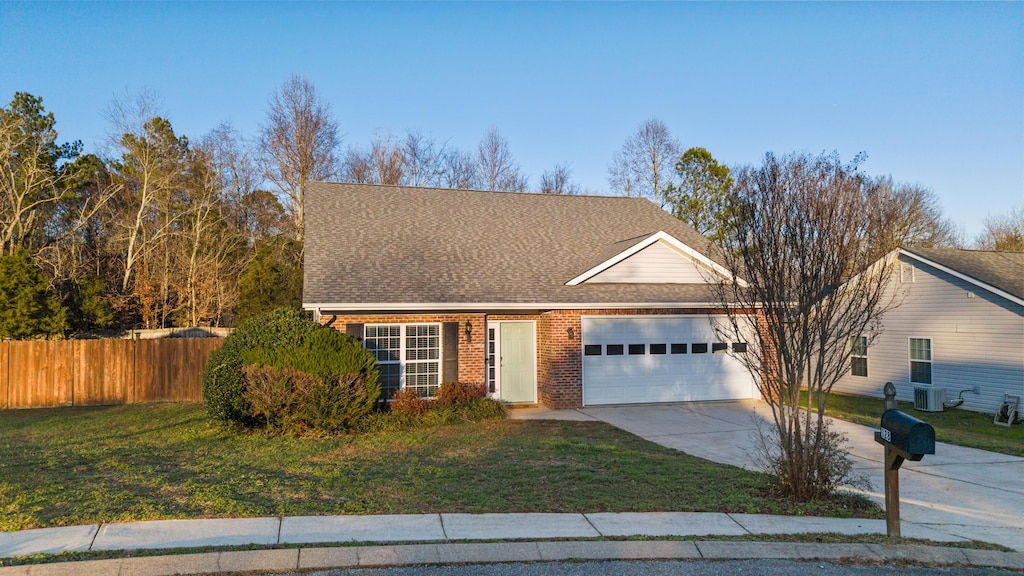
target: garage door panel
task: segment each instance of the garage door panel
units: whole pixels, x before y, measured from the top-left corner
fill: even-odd
[[[584,405],[721,400],[754,397],[756,391],[749,374],[739,360],[729,354],[711,354],[710,344],[718,340],[707,317],[645,317],[641,318],[589,318],[583,320],[583,345],[601,345],[602,355],[583,356]],[[670,354],[672,343],[687,343],[687,354]],[[607,355],[607,344],[623,345],[624,355]],[[708,353],[692,354],[692,343],[708,343]],[[644,344],[644,354],[628,354],[629,344]],[[666,344],[666,354],[650,354],[651,344]]]

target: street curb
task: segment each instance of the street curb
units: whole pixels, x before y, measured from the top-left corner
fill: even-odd
[[[455,564],[477,564],[577,560],[707,560],[752,559],[890,561],[1024,570],[1024,553],[928,546],[825,543],[698,541],[556,541],[489,543],[462,543],[304,548],[219,552],[25,565],[0,568],[0,576],[76,576],[82,574],[98,576],[118,576],[122,574],[141,576],[169,576],[179,574],[210,574],[251,571],[275,571]]]

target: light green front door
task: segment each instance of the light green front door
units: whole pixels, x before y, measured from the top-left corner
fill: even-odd
[[[534,326],[532,322],[501,322],[499,325],[500,369],[499,383],[500,389],[500,399],[507,402],[536,402]]]

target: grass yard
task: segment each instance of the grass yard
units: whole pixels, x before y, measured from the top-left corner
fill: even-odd
[[[1024,456],[1024,426],[1016,424],[1009,428],[995,425],[993,421],[993,416],[955,408],[935,413],[921,412],[914,410],[912,402],[899,402],[899,409],[915,417],[932,425],[935,430],[937,441],[963,446],[987,450],[1015,456]],[[848,396],[832,393],[829,398],[826,408],[827,415],[852,422],[877,428],[884,408],[883,400],[879,399]]]
[[[202,405],[159,404],[92,408],[37,409],[0,412],[0,531],[115,521],[181,518],[346,514],[473,512],[715,511],[761,513],[882,517],[877,505],[851,496],[819,504],[797,504],[774,496],[769,476],[695,458],[657,445],[599,422],[492,421],[402,432],[328,438],[272,438],[260,435],[239,436],[223,429],[208,418]]]

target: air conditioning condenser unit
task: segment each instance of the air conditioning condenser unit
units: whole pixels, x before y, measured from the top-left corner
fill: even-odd
[[[914,388],[914,406],[915,410],[929,412],[940,412],[944,409],[943,404],[946,399],[946,389],[928,386]]]

